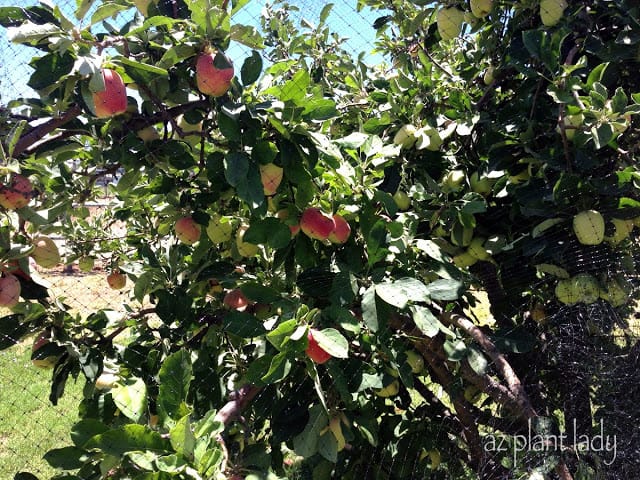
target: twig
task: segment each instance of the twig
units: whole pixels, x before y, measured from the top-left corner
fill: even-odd
[[[36,142],[63,125],[76,118],[81,114],[82,110],[79,105],[74,105],[66,112],[58,117],[53,118],[46,122],[33,128],[27,133],[20,138],[16,144],[12,155],[15,157],[19,156],[28,148]]]

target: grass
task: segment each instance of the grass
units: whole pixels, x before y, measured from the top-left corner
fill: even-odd
[[[83,381],[81,376],[77,383],[70,379],[64,394],[57,406],[52,406],[48,399],[51,382],[51,370],[35,369],[30,360],[32,339],[26,339],[15,346],[0,352],[0,480],[10,480],[20,471],[28,471],[42,480],[51,478],[55,472],[42,457],[48,450],[71,445],[69,433],[72,425],[78,420],[77,410],[82,394]],[[73,313],[79,313],[84,316],[99,309],[106,308],[121,311],[128,295],[128,290],[112,291],[107,286],[104,272],[66,274],[55,271],[41,272],[42,278],[51,283],[51,296],[64,301]],[[0,322],[7,312],[3,310],[0,314]]]
[[[48,399],[51,375],[51,370],[44,370],[33,367],[30,361],[30,349],[31,341],[28,340],[9,349],[0,352],[0,479],[11,479],[17,472],[26,471],[32,473],[42,480],[50,478],[55,472],[44,460],[43,456],[48,450],[70,445],[71,441],[69,436],[70,428],[77,420],[77,406],[82,395],[82,379],[77,382],[69,381],[64,395],[57,406],[52,406]]]

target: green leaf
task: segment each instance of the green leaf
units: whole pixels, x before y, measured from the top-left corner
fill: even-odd
[[[73,446],[66,447],[49,450],[43,457],[52,468],[68,470],[74,470],[82,467],[85,462],[89,457],[86,450]]]
[[[263,219],[252,221],[249,228],[244,235],[244,241],[255,244],[267,244],[273,248],[277,249],[286,247],[291,242],[291,232],[289,228],[285,223],[274,217],[268,217]]]
[[[282,299],[280,292],[274,288],[266,285],[255,282],[248,282],[241,285],[240,288],[245,295],[250,299],[258,303],[271,304],[276,302]]]
[[[295,453],[305,458],[309,458],[318,452],[318,444],[320,436],[320,431],[328,425],[329,419],[324,409],[321,405],[315,405],[310,408],[308,421],[303,432],[293,438],[293,444]]]
[[[196,438],[209,438],[218,434],[224,430],[224,424],[220,421],[216,419],[217,411],[211,410],[206,413],[204,417],[196,423],[194,430],[194,434]]]
[[[376,292],[379,297],[387,303],[401,309],[405,308],[408,302],[422,302],[427,301],[429,296],[428,287],[418,279],[407,277],[386,283],[376,284]]]
[[[177,420],[189,413],[186,404],[189,388],[192,378],[192,367],[190,353],[184,350],[179,350],[166,358],[163,363],[158,374],[159,382],[158,407],[162,414],[175,420]]]
[[[438,319],[428,308],[416,305],[412,305],[410,309],[412,313],[412,319],[420,331],[429,338],[433,338],[440,331],[441,323]]]
[[[224,160],[225,174],[225,178],[230,185],[234,187],[240,184],[248,176],[250,158],[245,152],[231,152],[226,155]]]
[[[462,340],[457,341],[447,339],[443,346],[448,359],[452,361],[457,362],[463,360],[468,354],[468,348]]]
[[[469,347],[468,350],[467,360],[472,368],[477,374],[481,375],[485,374],[489,365],[488,361],[482,353],[477,349],[473,347]]]
[[[377,332],[379,328],[378,311],[376,300],[377,299],[375,286],[372,286],[365,291],[362,298],[362,314],[363,320],[367,327],[373,332]]]
[[[83,447],[92,438],[97,435],[105,432],[109,430],[109,427],[103,423],[97,420],[88,418],[82,420],[74,425],[73,426],[70,433],[73,443],[78,447]]]
[[[447,301],[452,301],[458,299],[464,290],[464,285],[461,281],[453,279],[440,279],[430,283],[426,286],[427,296],[434,300]]]
[[[186,458],[192,458],[195,448],[196,438],[191,426],[190,420],[190,416],[186,415],[179,420],[169,433],[170,443],[175,451]]]
[[[592,138],[593,138],[596,149],[599,149],[605,146],[613,139],[615,131],[613,127],[610,123],[604,123],[599,126],[593,126],[591,130]]]
[[[132,377],[127,379],[123,384],[120,384],[112,390],[112,395],[114,402],[120,411],[128,418],[137,423],[146,412],[147,402],[147,390],[145,382],[141,378]]]
[[[292,319],[281,323],[273,330],[266,335],[267,340],[278,350],[282,350],[283,346],[288,342],[292,334],[296,331],[298,327],[298,323],[296,319]]]
[[[162,68],[146,63],[137,62],[129,58],[121,56],[114,58],[114,62],[119,63],[124,66],[126,72],[135,82],[143,85],[153,82],[156,78],[161,77],[168,78],[169,72],[163,68]]]
[[[307,70],[303,68],[298,70],[291,79],[287,81],[284,85],[272,87],[266,90],[265,93],[273,95],[277,97],[283,102],[292,101],[297,104],[302,104],[303,101],[306,95],[307,89],[310,84],[311,79]]]
[[[348,358],[348,354],[349,344],[347,340],[338,330],[331,328],[327,328],[320,330],[315,330],[312,337],[316,340],[320,347],[333,357],[340,358]]]
[[[247,86],[255,82],[260,76],[263,66],[263,61],[261,55],[257,51],[253,50],[251,56],[246,58],[241,68],[241,78],[243,85]]]
[[[596,82],[601,82],[605,75],[606,70],[609,65],[608,61],[607,63],[603,63],[598,65],[592,69],[587,78],[586,85],[587,90],[591,90]]]
[[[28,472],[19,472],[14,475],[13,480],[40,480],[36,476]]]
[[[240,142],[242,134],[240,126],[236,118],[232,118],[232,116],[228,114],[223,108],[218,116],[218,125],[220,132],[225,137],[230,141],[235,142]]]
[[[117,14],[123,11],[130,9],[130,5],[120,5],[113,3],[104,3],[99,5],[91,17],[91,25],[101,22],[111,17],[115,18]]]
[[[319,26],[322,26],[326,21],[331,12],[332,9],[334,5],[333,3],[328,3],[323,7],[319,16]]]
[[[58,27],[50,23],[39,25],[28,22],[18,27],[9,27],[6,31],[7,39],[12,42],[19,43],[36,43],[44,39],[54,36],[64,35],[64,31]]]
[[[318,441],[318,453],[323,457],[332,463],[336,463],[338,459],[338,446],[337,441],[334,435],[329,431],[325,431],[320,437]]]
[[[498,349],[502,352],[525,353],[532,350],[536,343],[536,338],[524,329],[516,329],[503,334],[499,333],[492,336],[491,338]]]
[[[255,27],[246,25],[235,24],[231,26],[230,33],[230,39],[254,49],[264,49],[264,43],[261,35]]]
[[[170,451],[170,443],[161,437],[160,433],[154,431],[143,425],[130,424],[97,435],[90,439],[85,446],[86,449],[92,449],[96,448],[101,450],[103,454],[119,457],[128,452],[140,450],[163,451]]]
[[[252,315],[245,312],[231,311],[225,315],[223,322],[224,330],[234,335],[244,338],[248,338],[257,337],[265,333],[265,329],[262,322]]]
[[[292,364],[289,358],[288,352],[284,351],[274,356],[271,361],[268,372],[260,380],[266,384],[276,383],[284,379],[288,375],[291,370]]]

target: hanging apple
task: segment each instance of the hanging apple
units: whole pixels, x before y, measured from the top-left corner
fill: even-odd
[[[225,94],[229,90],[234,74],[233,62],[227,56],[220,52],[213,52],[209,51],[200,54],[197,59],[196,66],[196,78],[197,86],[201,93],[215,97],[219,97]]]
[[[101,73],[103,77],[104,85],[104,89],[93,93],[92,95],[95,115],[99,118],[108,118],[123,113],[127,110],[127,103],[126,88],[121,76],[116,71],[109,69],[103,69]]]

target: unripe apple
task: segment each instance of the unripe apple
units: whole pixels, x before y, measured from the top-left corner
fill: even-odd
[[[460,190],[464,181],[466,177],[465,172],[461,170],[451,170],[443,177],[442,184],[443,191],[447,193],[450,192],[456,192]]]
[[[625,220],[616,218],[612,218],[611,221],[614,227],[614,232],[612,236],[605,237],[605,240],[614,245],[619,243],[628,237],[633,229],[634,225],[633,220]]]
[[[335,226],[333,218],[328,216],[318,208],[310,207],[305,210],[302,215],[300,221],[300,228],[308,237],[322,241],[328,239]]]
[[[201,233],[201,227],[192,217],[188,216],[179,219],[175,225],[175,234],[179,241],[187,245],[192,245],[199,240]]]
[[[483,18],[489,14],[492,9],[493,5],[493,0],[471,0],[470,3],[471,10],[474,16],[478,18]]]
[[[236,244],[238,252],[241,256],[246,257],[252,257],[256,255],[259,251],[259,247],[257,245],[247,242],[243,240],[245,234],[249,226],[243,225],[238,228],[236,235]]]
[[[215,97],[219,97],[225,94],[229,90],[234,74],[233,64],[229,58],[220,52],[205,52],[198,55],[196,66],[196,78],[197,86],[201,93]]]
[[[38,265],[43,268],[51,268],[60,263],[61,259],[57,245],[52,239],[46,236],[37,236],[33,241],[34,249],[31,254],[31,256]]]
[[[58,361],[59,357],[54,355],[45,357],[38,353],[39,350],[50,343],[50,339],[49,335],[46,331],[42,331],[36,338],[32,346],[32,364],[38,368],[47,369],[52,368]]]
[[[579,114],[567,115],[564,117],[565,131],[566,138],[569,140],[573,140],[577,129],[583,125],[585,119],[583,113],[577,113]],[[559,127],[557,130],[560,131]]]
[[[486,260],[491,257],[489,253],[484,247],[485,238],[480,237],[476,237],[472,239],[472,240],[467,249],[467,251],[470,255],[479,260]]]
[[[145,143],[150,142],[154,140],[160,139],[160,136],[156,128],[152,125],[151,125],[137,131],[136,135]]]
[[[98,377],[95,382],[95,388],[102,391],[104,390],[108,390],[114,387],[118,380],[119,380],[119,376],[116,374],[108,372],[102,372]]]
[[[479,172],[473,172],[470,176],[469,180],[471,189],[473,192],[478,193],[484,196],[488,195],[492,192],[493,184],[494,184],[493,180],[485,176],[480,177]]]
[[[21,284],[15,275],[11,274],[4,274],[0,279],[0,306],[8,308],[12,308],[16,306],[19,301],[19,299],[21,292]]]
[[[210,220],[206,228],[206,233],[212,243],[217,244],[229,241],[231,239],[233,226],[230,217],[222,217],[218,215],[213,215]]]
[[[455,7],[450,7],[448,8],[442,8],[438,11],[436,19],[437,24],[437,28],[442,40],[449,40],[458,36],[461,32],[464,19],[464,12]]]
[[[569,6],[565,0],[541,0],[540,5],[540,15],[543,25],[550,27],[556,25],[562,17],[565,9]]]
[[[346,242],[349,237],[351,232],[351,228],[349,224],[341,215],[335,214],[333,217],[334,225],[335,225],[328,238],[331,243],[341,244]]]
[[[483,83],[487,86],[491,85],[495,79],[495,68],[492,66],[488,66],[483,75]]]
[[[453,256],[452,260],[457,267],[462,268],[466,268],[471,266],[477,263],[478,259],[467,252],[464,252],[457,255]]]
[[[424,359],[421,354],[413,350],[408,350],[406,353],[407,358],[407,362],[411,368],[412,372],[416,374],[420,373],[424,368]]]
[[[236,310],[241,312],[245,311],[251,302],[249,300],[244,294],[241,289],[237,288],[226,293],[223,300],[223,305],[228,308]]]
[[[397,378],[393,378],[391,382],[383,386],[382,388],[374,390],[374,392],[377,396],[385,398],[392,397],[398,394],[400,389],[400,385]]]
[[[402,147],[403,148],[411,148],[414,144],[417,138],[417,131],[416,127],[410,124],[406,124],[401,127],[396,133],[393,139],[393,143]]]
[[[110,288],[114,290],[119,290],[125,287],[127,278],[126,275],[121,272],[116,270],[110,273],[107,277],[107,282]]]
[[[456,246],[463,247],[467,247],[471,244],[473,237],[474,229],[469,227],[465,227],[458,223],[455,223],[450,233],[450,239],[452,244]]]
[[[585,245],[598,245],[604,240],[605,226],[605,221],[601,214],[595,210],[586,210],[575,215],[573,219],[573,230],[579,242]]]
[[[442,145],[443,141],[439,131],[435,128],[429,125],[427,125],[419,130],[417,134],[417,139],[415,145],[416,149],[419,150],[426,149],[430,151],[438,151]]]
[[[116,71],[109,69],[102,69],[102,73],[105,89],[92,94],[95,115],[99,118],[105,118],[117,115],[123,113],[127,110],[127,102],[126,89],[123,81],[121,77]]]
[[[93,270],[95,263],[95,258],[91,256],[83,256],[79,258],[78,262],[78,266],[81,272],[89,272]]]
[[[13,210],[27,206],[31,198],[33,191],[32,184],[28,178],[18,174],[17,174],[12,177],[10,184],[5,186],[0,186],[0,205],[6,209]]]
[[[580,300],[586,304],[591,304],[597,301],[600,296],[601,290],[598,280],[590,274],[582,273],[571,278],[575,286],[575,292],[580,296]]]
[[[321,348],[317,341],[313,335],[318,330],[310,329],[307,336],[308,341],[308,345],[305,352],[310,359],[316,363],[322,364],[328,361],[331,357],[331,355]]]
[[[269,164],[260,165],[260,174],[265,196],[266,195],[269,196],[275,195],[276,192],[282,180],[283,176],[283,168],[276,165],[272,163],[267,163]]]
[[[411,202],[410,198],[407,193],[401,190],[397,190],[393,196],[393,200],[400,211],[405,211],[410,208]]]

